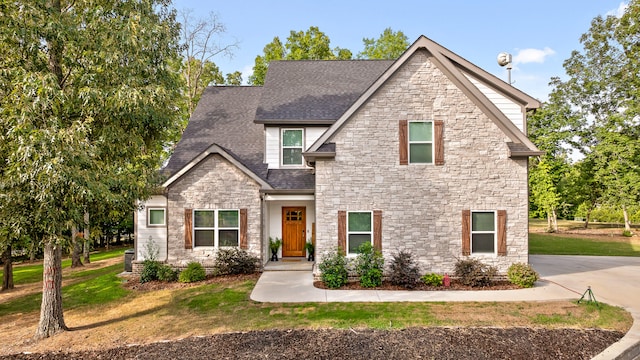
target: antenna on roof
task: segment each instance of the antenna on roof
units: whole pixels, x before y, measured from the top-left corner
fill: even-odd
[[[506,67],[508,74],[508,82],[510,86],[512,83],[511,79],[512,61],[512,55],[506,52],[502,52],[498,54],[497,59],[498,64],[502,67],[506,66]]]

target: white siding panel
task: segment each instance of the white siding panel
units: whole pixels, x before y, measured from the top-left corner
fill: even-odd
[[[275,169],[279,168],[280,161],[279,154],[280,128],[276,127],[266,127],[265,132],[265,153],[265,160],[268,165],[268,169]]]
[[[142,203],[142,206],[137,215],[137,232],[135,237],[136,243],[136,251],[135,260],[143,260],[147,257],[149,247],[148,242],[154,242],[153,247],[158,250],[157,260],[164,261],[167,259],[167,227],[149,227],[147,219],[148,213],[148,208],[167,208],[167,202],[166,197],[157,195]],[[165,223],[169,222],[167,216],[168,212],[165,209]]]
[[[307,127],[305,130],[305,150],[309,148],[328,128],[329,127]]]
[[[465,76],[492,102],[522,131],[526,134],[526,129],[524,129],[524,121],[523,121],[525,114],[523,114],[521,106],[494,90],[478,80],[465,73]]]

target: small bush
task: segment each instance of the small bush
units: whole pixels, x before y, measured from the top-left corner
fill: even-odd
[[[321,272],[321,280],[328,288],[338,288],[346,284],[348,280],[348,272],[346,266],[347,262],[345,256],[338,250],[324,254],[322,260],[319,265],[319,268]]]
[[[205,271],[203,267],[200,263],[196,262],[192,262],[187,265],[187,268],[180,272],[179,277],[179,281],[183,283],[189,283],[194,282],[201,281],[206,279],[206,275]]]
[[[494,267],[483,263],[477,259],[468,258],[470,259],[458,260],[455,265],[455,276],[459,278],[460,282],[464,285],[474,287],[481,287],[490,285],[493,277],[497,274],[497,269]]]
[[[167,265],[160,265],[157,272],[157,276],[158,280],[166,282],[174,282],[178,280],[178,271],[174,270],[171,266]]]
[[[511,283],[519,286],[524,288],[528,288],[533,287],[535,282],[539,279],[539,275],[529,264],[519,263],[513,263],[508,269],[507,274],[508,278]]]
[[[628,230],[625,230],[622,232],[622,236],[627,237],[632,237],[633,235],[633,233],[632,232]]]
[[[152,260],[145,260],[143,263],[143,268],[140,277],[140,283],[144,283],[156,280],[158,280],[158,271],[162,265],[158,261]]]
[[[431,274],[426,274],[421,277],[422,282],[429,286],[433,286],[437,287],[443,285],[443,282],[444,276],[439,274],[433,273],[429,273]]]
[[[380,286],[382,283],[384,264],[384,260],[381,253],[377,250],[369,243],[363,243],[357,248],[358,255],[356,259],[356,271],[360,279],[361,286],[366,287],[373,287]]]
[[[228,248],[224,249],[220,249],[217,254],[213,267],[213,273],[215,276],[235,274],[249,274],[257,272],[260,260],[256,257],[248,253],[247,251],[236,248]]]
[[[389,271],[389,279],[392,284],[406,288],[411,289],[415,288],[420,278],[420,272],[417,264],[413,258],[411,253],[405,251],[401,251],[398,253],[393,255],[390,265]]]

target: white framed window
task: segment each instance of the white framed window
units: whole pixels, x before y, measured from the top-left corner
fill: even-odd
[[[496,230],[497,226],[496,221],[496,211],[471,211],[471,254],[496,254],[496,247],[497,234]]]
[[[194,247],[235,247],[239,246],[240,221],[239,214],[239,210],[235,209],[226,210],[193,210],[193,231]]]
[[[346,246],[348,255],[357,254],[358,247],[364,243],[368,243],[372,244],[373,234],[373,217],[371,211],[351,211],[347,213],[347,242]]]
[[[424,163],[429,164],[433,163],[433,121],[410,121],[408,124],[408,145],[409,163]]]
[[[302,153],[304,149],[304,129],[281,129],[281,166],[303,166],[303,158]]]
[[[151,207],[147,209],[147,227],[162,227],[166,226],[166,208]]]

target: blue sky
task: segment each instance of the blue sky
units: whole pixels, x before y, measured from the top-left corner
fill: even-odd
[[[501,52],[511,53],[514,61],[512,76],[514,86],[541,100],[546,100],[549,92],[548,82],[552,76],[564,76],[562,63],[570,57],[572,50],[582,49],[578,38],[589,29],[591,20],[598,15],[620,14],[624,6],[624,0],[539,0],[535,1],[503,0],[414,1],[404,0],[382,1],[329,0],[317,1],[298,0],[294,1],[192,0],[174,0],[174,7],[179,10],[191,9],[193,17],[203,17],[212,12],[216,13],[220,22],[226,26],[224,37],[216,39],[222,43],[238,40],[239,46],[231,58],[220,56],[213,59],[224,73],[242,71],[245,82],[250,73],[255,57],[262,53],[264,46],[278,36],[284,43],[291,30],[306,30],[311,26],[317,26],[331,39],[331,46],[350,49],[355,55],[363,49],[362,38],[378,38],[385,28],[389,27],[396,31],[400,30],[413,42],[421,35],[425,35],[454,52],[506,81],[508,72],[497,64],[496,57]]]

